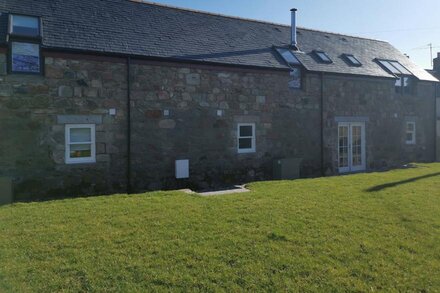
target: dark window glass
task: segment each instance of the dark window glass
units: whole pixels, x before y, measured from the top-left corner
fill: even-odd
[[[239,148],[242,149],[248,149],[252,148],[252,138],[240,138],[239,141]]]
[[[395,92],[397,93],[401,93],[402,91],[402,77],[398,77],[400,78],[396,79],[395,88]]]
[[[362,65],[360,61],[355,57],[354,56],[349,54],[346,54],[344,55],[345,57],[351,65],[356,66],[360,66]]]
[[[396,93],[401,93],[406,94],[408,95],[413,93],[413,85],[412,78],[407,76],[401,76],[396,80],[395,87]]]
[[[300,62],[291,50],[283,48],[277,48],[278,53],[280,54],[287,64],[292,65],[300,65]]]
[[[240,137],[252,137],[253,135],[252,126],[240,126]]]
[[[403,90],[404,94],[412,94],[412,79],[409,77],[404,77],[402,78],[403,82]]]
[[[40,73],[40,54],[39,45],[33,43],[11,42],[11,72],[36,73]]]
[[[319,58],[321,62],[327,63],[331,63],[332,61],[328,55],[325,52],[319,51],[314,52],[316,53],[316,54]]]

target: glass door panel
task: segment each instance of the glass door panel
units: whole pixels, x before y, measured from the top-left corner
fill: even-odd
[[[339,172],[343,173],[346,172],[352,172],[365,170],[366,166],[365,139],[365,123],[350,123],[339,123],[338,130],[338,148]]]
[[[349,125],[347,124],[343,124],[341,123],[338,128],[338,142],[339,168],[340,172],[348,172],[349,170]]]

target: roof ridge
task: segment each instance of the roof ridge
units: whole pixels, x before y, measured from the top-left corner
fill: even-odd
[[[347,37],[361,39],[375,41],[389,43],[388,41],[384,40],[366,37],[348,34],[339,33],[335,32],[317,29],[307,28],[298,26],[300,27],[297,28],[304,30],[313,31],[322,33],[329,34],[337,35],[343,37]]]
[[[182,7],[145,0],[128,0],[128,1],[136,3],[157,6],[183,11],[185,11],[221,17],[239,20],[259,23],[263,24],[267,24],[289,28],[292,26],[290,25],[267,21],[237,16],[227,15],[225,14],[206,11],[201,10]],[[388,43],[387,41],[378,39],[359,36],[328,31],[316,29],[309,28],[298,26],[298,29],[324,33],[342,36],[361,39],[376,41],[384,42]]]

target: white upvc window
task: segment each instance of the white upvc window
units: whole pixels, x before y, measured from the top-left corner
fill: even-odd
[[[413,121],[407,121],[406,124],[406,144],[416,144],[416,123]]]
[[[237,143],[238,153],[252,153],[256,151],[255,123],[240,123],[238,124],[237,135]]]
[[[65,141],[66,145],[65,160],[66,164],[96,163],[96,154],[95,131],[95,124],[66,124],[65,129]]]

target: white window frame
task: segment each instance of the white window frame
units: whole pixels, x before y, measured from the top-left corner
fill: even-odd
[[[65,164],[74,164],[95,163],[96,161],[96,128],[95,124],[66,124],[65,127]],[[70,130],[77,128],[90,128],[91,132],[91,142],[76,142],[74,143],[70,142]],[[82,158],[70,158],[70,146],[75,144],[91,144],[91,156]]]
[[[256,131],[255,127],[255,123],[238,123],[237,128],[237,150],[239,154],[251,153],[255,153],[256,151],[256,134],[255,136]],[[252,128],[252,136],[240,136],[240,127],[244,127],[242,126],[251,126]],[[240,146],[239,142],[241,141],[239,140],[244,138],[251,138],[251,148],[241,149]]]
[[[416,122],[414,121],[406,121],[405,126],[405,141],[407,145],[415,145],[416,143]],[[407,136],[410,132],[412,135],[412,140],[407,140]],[[411,124],[413,125],[413,131],[408,130],[408,125]]]

